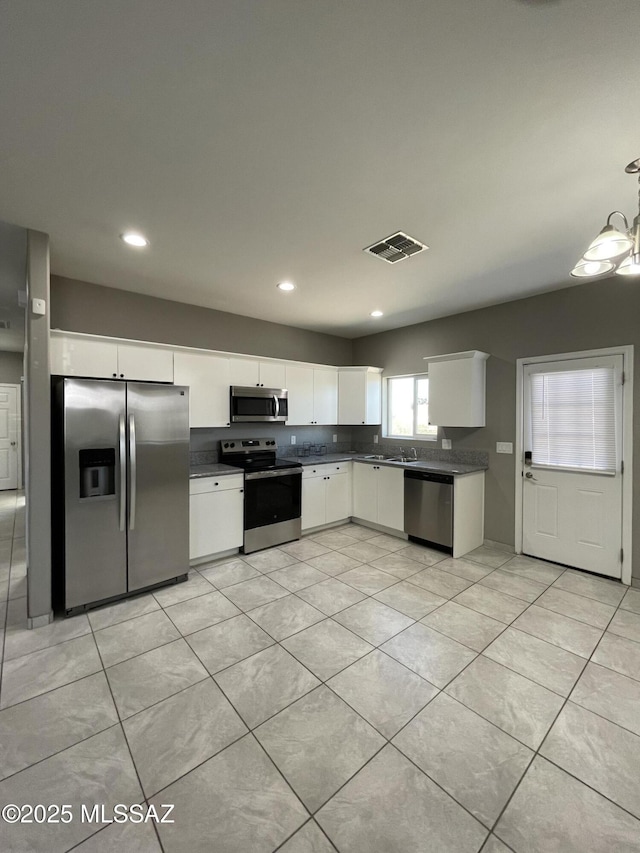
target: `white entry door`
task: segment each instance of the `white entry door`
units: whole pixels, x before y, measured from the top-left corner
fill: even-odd
[[[614,355],[553,362],[531,363],[524,368],[523,553],[615,578],[621,578],[622,556],[622,458],[623,355]]]
[[[18,456],[17,452],[18,448],[17,433],[17,388],[12,386],[0,385],[0,490],[17,489]]]

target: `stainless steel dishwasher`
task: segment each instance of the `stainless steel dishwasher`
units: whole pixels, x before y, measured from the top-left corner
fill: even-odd
[[[451,554],[453,543],[453,475],[404,470],[404,529],[411,539],[417,539],[435,545]]]

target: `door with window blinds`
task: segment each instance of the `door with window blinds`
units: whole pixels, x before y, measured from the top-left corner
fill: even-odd
[[[623,364],[621,355],[528,364],[524,373],[524,448],[527,455],[523,461],[523,553],[615,578],[621,577],[622,511],[622,446]]]

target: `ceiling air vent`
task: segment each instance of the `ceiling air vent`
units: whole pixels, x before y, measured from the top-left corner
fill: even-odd
[[[371,254],[387,262],[392,264],[412,256],[429,248],[426,245],[409,236],[403,232],[396,232],[390,236],[367,247],[363,251]]]

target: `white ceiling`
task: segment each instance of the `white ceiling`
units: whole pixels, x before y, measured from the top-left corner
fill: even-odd
[[[4,0],[0,5],[0,219],[49,232],[54,274],[351,337],[569,285],[569,270],[613,208],[635,214],[636,185],[622,169],[640,154],[640,112],[637,105],[639,0],[378,0],[42,0]],[[393,266],[362,253],[362,247],[401,229],[432,247],[429,251]],[[127,248],[117,236],[128,227],[142,230],[152,242],[144,252]],[[282,295],[274,285],[287,277],[298,284],[297,292]],[[374,307],[386,312],[380,321],[367,316]]]

